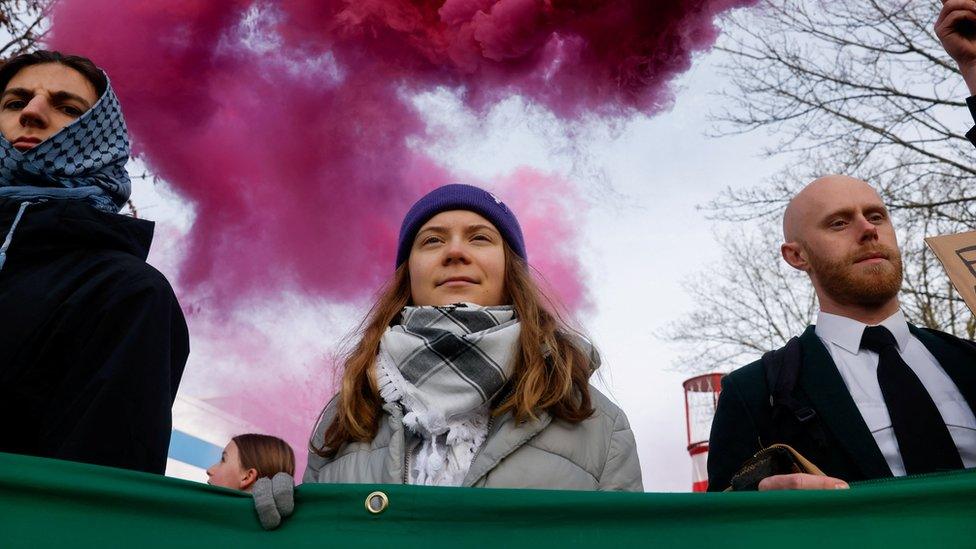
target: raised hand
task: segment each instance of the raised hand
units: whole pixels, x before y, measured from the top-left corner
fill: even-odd
[[[943,0],[943,7],[935,24],[935,30],[938,37],[946,51],[956,62],[969,88],[971,94],[976,95],[976,0]]]

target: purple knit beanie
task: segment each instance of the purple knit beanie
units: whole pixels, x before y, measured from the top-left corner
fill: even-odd
[[[504,240],[515,253],[523,259],[527,259],[522,231],[514,213],[502,202],[489,192],[474,186],[462,184],[450,184],[435,189],[417,201],[406,214],[401,226],[398,243],[396,263],[397,268],[409,258],[415,236],[425,222],[441,212],[453,210],[463,210],[475,212],[488,220],[498,229]]]

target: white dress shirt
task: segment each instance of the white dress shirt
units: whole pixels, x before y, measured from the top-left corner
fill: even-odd
[[[866,324],[849,318],[820,311],[818,315],[815,331],[828,350],[856,405],[889,466],[893,475],[904,476],[906,472],[877,377],[879,354],[866,349],[860,351],[860,343]],[[946,424],[966,468],[976,467],[976,417],[954,383],[927,348],[910,332],[902,311],[898,311],[880,324],[893,333],[899,354],[918,377],[933,400]]]

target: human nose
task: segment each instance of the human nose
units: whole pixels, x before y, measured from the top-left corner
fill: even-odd
[[[878,227],[864,216],[860,215],[857,220],[858,225],[861,232],[860,241],[877,240],[878,238]]]
[[[20,124],[24,127],[29,127],[46,128],[48,124],[48,104],[46,98],[40,95],[33,97],[21,111],[20,118]]]
[[[468,253],[463,239],[459,238],[451,238],[447,243],[445,250],[444,264],[449,264],[453,262],[468,262]]]

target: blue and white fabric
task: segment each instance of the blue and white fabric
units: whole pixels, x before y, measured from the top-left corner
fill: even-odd
[[[18,151],[8,140],[0,138],[0,197],[26,201],[50,199],[83,199],[100,210],[116,213],[127,203],[131,190],[131,183],[125,166],[130,154],[129,137],[118,99],[110,85],[92,108],[53,136],[25,152]]]

